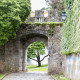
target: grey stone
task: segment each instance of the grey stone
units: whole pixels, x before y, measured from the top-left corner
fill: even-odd
[[[31,27],[30,29],[28,25],[27,27],[24,23],[24,26],[23,24],[17,33],[16,37],[17,38],[6,43],[3,47],[4,48],[0,47],[0,54],[4,54],[2,55],[0,55],[0,71],[9,71],[14,72],[23,71],[27,71],[27,49],[28,45],[29,45],[33,42],[38,41],[42,41],[48,48],[49,59],[48,60],[48,73],[58,73],[62,71],[62,67],[61,63],[63,59],[62,55],[60,54],[60,50],[61,34],[61,26],[56,26],[56,24],[54,28],[53,31],[54,29],[54,34],[53,36],[49,35],[48,28],[49,30],[49,25],[43,26],[45,27],[41,26],[31,25]]]

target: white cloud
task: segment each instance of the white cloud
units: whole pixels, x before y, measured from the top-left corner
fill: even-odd
[[[31,0],[32,7],[31,5],[32,9],[32,11],[39,10],[44,7],[47,7],[45,0]]]

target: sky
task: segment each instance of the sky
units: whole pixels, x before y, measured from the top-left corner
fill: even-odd
[[[44,7],[47,7],[45,0],[31,0],[32,7],[31,5],[32,9],[32,11],[39,10]]]

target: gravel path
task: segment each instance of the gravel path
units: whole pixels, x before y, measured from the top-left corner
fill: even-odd
[[[44,73],[40,72],[42,73],[36,72],[21,72],[19,73],[12,73],[8,75],[4,78],[1,80],[53,80],[55,79],[51,79],[53,78],[46,73]]]

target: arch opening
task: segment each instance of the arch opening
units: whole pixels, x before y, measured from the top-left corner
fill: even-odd
[[[46,47],[44,43],[40,41],[37,41],[32,43],[28,46],[27,51],[27,63],[28,73],[29,71],[36,72],[34,71],[43,72],[49,72],[47,71],[48,69],[47,70],[48,64],[48,52],[47,45]]]
[[[22,36],[21,41],[23,45],[23,62],[21,63],[23,63],[22,67],[23,71],[28,71],[28,66],[26,65],[29,65],[28,60],[27,62],[28,56],[28,49],[30,45],[31,47],[31,44],[38,42],[40,42],[44,44],[45,45],[45,49],[47,54],[42,57],[41,59],[42,61],[48,56],[48,37],[44,35],[40,34],[28,34],[30,35]],[[43,64],[47,66],[48,62],[48,59],[45,60],[47,60],[47,64]],[[34,63],[36,63],[32,65],[37,65],[37,63],[32,61]],[[46,62],[42,62],[42,64],[44,63]],[[46,66],[46,70],[47,72],[47,68]],[[38,65],[39,67],[39,62]],[[44,59],[42,59],[43,57]],[[43,50],[42,51],[43,53]],[[40,62],[40,64],[41,64],[41,63]]]

